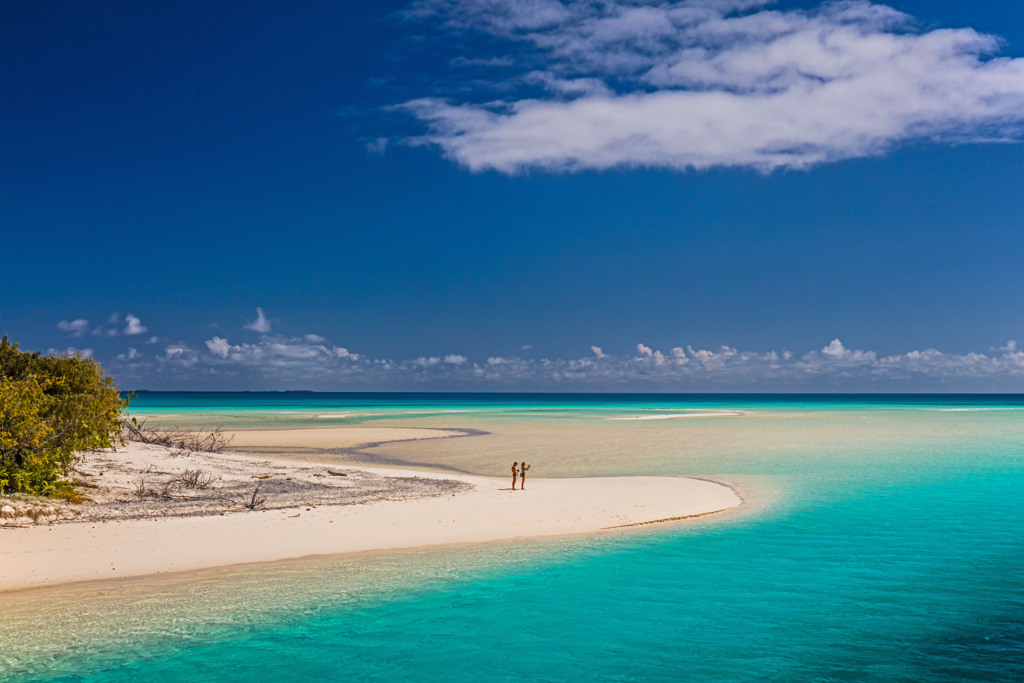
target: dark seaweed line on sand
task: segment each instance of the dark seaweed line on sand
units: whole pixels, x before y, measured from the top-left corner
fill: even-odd
[[[395,439],[359,444],[352,447],[338,450],[339,454],[359,456],[367,460],[372,464],[376,464],[417,468],[430,467],[441,470],[461,474],[471,475],[471,472],[447,466],[429,465],[419,462],[408,461],[395,458],[383,457],[377,454],[366,452],[366,450],[389,444],[414,441],[442,439],[450,439],[489,435],[492,433],[483,429],[463,428],[418,427],[415,429],[421,429],[444,432],[459,432],[455,434],[446,434],[426,439]]]
[[[626,524],[607,527],[602,529],[614,529],[632,527],[682,520],[704,517],[728,511],[731,507],[712,511],[665,518],[660,519]]]

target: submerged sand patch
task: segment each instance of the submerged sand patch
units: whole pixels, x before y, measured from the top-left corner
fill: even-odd
[[[464,431],[427,428],[393,427],[318,427],[314,428],[226,431],[225,435],[231,438],[231,450],[244,451],[248,448],[292,447],[298,445],[312,449],[330,449],[334,450],[351,449],[384,443],[464,436]]]

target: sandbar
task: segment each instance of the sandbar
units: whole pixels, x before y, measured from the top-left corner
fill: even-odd
[[[683,477],[528,478],[526,490],[511,490],[511,477],[487,477],[431,471],[329,466],[324,464],[272,461],[240,454],[175,456],[165,448],[133,444],[114,453],[100,452],[82,466],[83,475],[118,480],[120,485],[107,489],[110,502],[81,507],[74,518],[54,523],[8,525],[0,529],[0,592],[89,580],[134,577],[311,556],[403,549],[590,533],[717,513],[739,505],[742,500],[734,489],[719,482]],[[167,499],[137,497],[138,480],[169,481],[187,469],[202,469],[219,477],[211,489],[193,494],[172,490]],[[280,486],[281,498],[270,497],[265,509],[245,509],[246,493],[259,482]],[[365,432],[349,443],[373,441]],[[152,506],[160,503],[162,513],[154,513]],[[114,477],[115,461],[123,470]],[[99,514],[112,509],[120,515]]]

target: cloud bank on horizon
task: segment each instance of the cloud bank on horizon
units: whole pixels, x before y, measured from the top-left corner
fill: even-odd
[[[1024,122],[1024,59],[999,57],[1000,39],[968,28],[920,30],[911,16],[868,0],[829,1],[812,10],[770,10],[771,0],[612,0],[600,3],[571,0],[416,0],[403,15],[407,22],[452,44],[474,46],[472,51],[449,61],[457,82],[397,106],[419,120],[426,130],[405,143],[431,146],[472,171],[494,170],[510,174],[532,169],[558,172],[625,167],[696,169],[742,167],[767,172],[777,169],[802,169],[826,162],[877,155],[899,145],[919,141],[942,143],[1019,140]]]
[[[837,338],[820,349],[803,353],[742,351],[729,345],[711,350],[682,345],[663,350],[641,343],[625,353],[613,354],[595,344],[580,358],[562,359],[497,356],[476,360],[458,353],[394,360],[351,351],[316,334],[295,335],[271,334],[269,324],[246,324],[238,334],[250,336],[250,341],[230,341],[227,336],[215,335],[201,343],[168,342],[166,337],[150,337],[143,351],[133,346],[111,358],[99,358],[125,388],[309,388],[325,390],[503,389],[584,391],[591,390],[780,390],[891,391],[901,389],[919,390],[922,383],[933,390],[1019,390],[1024,384],[1024,353],[1013,340],[987,353],[952,354],[933,349],[886,355],[848,348]],[[56,327],[75,339],[83,326],[60,322]],[[256,320],[267,320],[260,308]]]

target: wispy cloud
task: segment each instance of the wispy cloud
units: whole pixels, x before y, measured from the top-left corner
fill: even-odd
[[[399,105],[425,125],[425,132],[405,142],[431,146],[469,169],[514,173],[533,168],[556,171],[636,166],[678,169],[732,166],[769,171],[879,154],[903,143],[1019,140],[1024,122],[1024,59],[999,58],[1000,39],[968,28],[920,30],[913,18],[888,6],[861,0],[829,1],[812,10],[771,10],[769,0],[615,0],[599,3],[570,0],[418,0],[405,15],[413,25],[440,34],[450,43],[475,46],[475,52],[455,58],[460,71],[474,70],[455,86]]]
[[[108,317],[106,325],[99,325],[92,329],[92,335],[102,337],[134,336],[148,332],[148,328],[142,324],[140,318],[130,313],[125,316],[123,321],[125,325],[122,329],[121,325],[122,319],[120,313],[113,313]],[[62,320],[56,324],[58,328],[74,337],[81,337],[91,330],[89,320],[82,318],[77,318],[73,320]]]
[[[271,330],[271,323],[265,316],[262,308],[257,308],[257,318],[253,321],[243,326],[244,329],[256,332],[262,334],[268,334]]]
[[[89,320],[81,318],[77,318],[73,320],[62,320],[56,324],[58,329],[65,332],[74,337],[81,337],[89,330]]]

